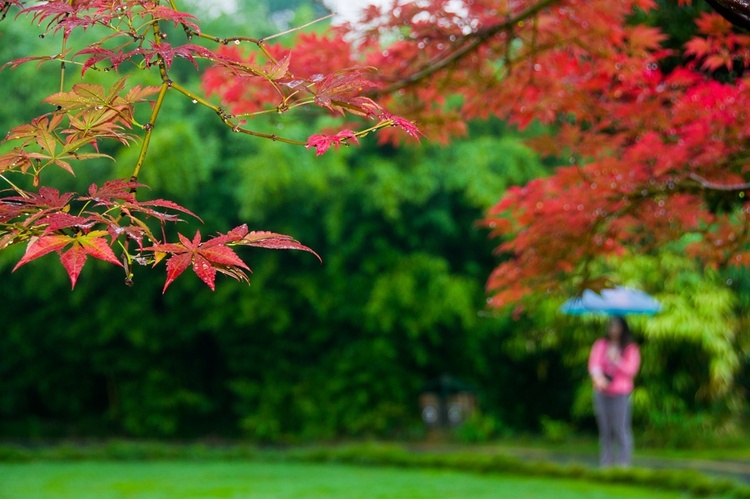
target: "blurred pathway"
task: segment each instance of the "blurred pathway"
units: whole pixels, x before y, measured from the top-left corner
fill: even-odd
[[[652,469],[690,469],[711,475],[737,479],[745,483],[750,483],[750,460],[718,460],[683,458],[672,458],[645,456],[640,456],[636,454],[633,460],[633,467]],[[507,448],[506,453],[520,459],[528,460],[549,461],[564,464],[581,464],[593,467],[598,466],[598,455],[588,453],[567,453],[559,451],[550,451],[539,449]]]
[[[468,446],[452,445],[429,444],[412,449],[416,451],[433,452],[449,452],[462,451],[487,453],[507,455],[526,461],[534,461],[551,462],[565,465],[570,464],[577,464],[594,468],[598,466],[598,457],[596,453],[580,451],[553,450],[529,447],[523,447],[490,445]],[[694,470],[712,476],[735,479],[746,484],[750,484],[750,459],[731,459],[677,458],[642,456],[636,451],[633,461],[633,466],[639,468],[653,469]]]

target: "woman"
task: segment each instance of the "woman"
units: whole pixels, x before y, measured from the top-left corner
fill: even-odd
[[[630,395],[634,387],[633,380],[640,366],[640,351],[633,339],[625,319],[621,317],[613,317],[610,322],[607,335],[597,340],[592,346],[588,363],[588,368],[594,387],[594,407],[600,436],[600,462],[602,466],[620,465],[625,467],[630,464],[633,448],[633,440],[631,426],[631,404]]]

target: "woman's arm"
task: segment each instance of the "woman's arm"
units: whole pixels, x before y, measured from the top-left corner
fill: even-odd
[[[630,378],[634,378],[639,370],[640,364],[640,354],[638,346],[634,344],[630,344],[624,350],[621,362],[617,366],[618,372]]]
[[[600,339],[595,342],[591,349],[588,361],[588,369],[594,388],[600,391],[605,389],[609,383],[603,374],[603,364],[606,347],[606,342]]]
[[[605,342],[600,339],[593,344],[590,352],[588,362],[588,370],[591,375],[600,374],[602,373],[603,364],[606,345]]]

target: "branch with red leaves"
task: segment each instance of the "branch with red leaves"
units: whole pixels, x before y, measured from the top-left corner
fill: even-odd
[[[250,269],[229,246],[253,246],[274,249],[296,249],[316,253],[289,236],[267,232],[249,231],[246,224],[202,242],[199,231],[192,240],[178,233],[178,243],[163,242],[142,218],[157,220],[162,228],[164,224],[178,222],[180,213],[197,218],[195,214],[171,201],[160,199],[145,201],[138,201],[132,191],[144,185],[124,180],[107,181],[102,187],[91,185],[87,195],[83,196],[72,193],[61,194],[51,187],[41,187],[38,193],[23,192],[0,199],[0,250],[12,244],[26,243],[26,252],[14,269],[50,253],[57,253],[74,287],[89,256],[123,267],[127,275],[127,283],[132,284],[132,264],[157,265],[167,254],[167,279],[164,290],[190,265],[198,276],[213,290],[217,271],[244,282],[250,282],[244,271]],[[120,260],[111,248],[116,245],[123,251]],[[154,242],[151,246],[144,246],[145,241]],[[130,243],[136,245],[131,251]]]
[[[250,282],[244,270],[250,270],[247,266],[230,247],[239,245],[260,247],[274,249],[295,249],[311,252],[320,260],[319,256],[314,251],[288,236],[269,232],[249,232],[247,225],[242,225],[224,234],[202,242],[200,232],[196,232],[192,241],[185,236],[179,235],[179,243],[167,243],[145,248],[142,251],[152,251],[155,255],[155,264],[169,255],[166,262],[168,275],[165,283],[164,290],[182,273],[191,265],[198,278],[202,279],[213,291],[216,273],[219,272],[241,281]]]
[[[10,22],[27,19],[43,28],[42,37],[61,39],[61,49],[52,55],[26,57],[5,63],[0,70],[32,62],[61,64],[60,90],[43,100],[52,107],[48,113],[10,130],[1,143],[11,147],[0,155],[0,178],[10,186],[10,194],[0,198],[0,249],[15,244],[26,244],[26,252],[15,269],[47,254],[57,253],[74,287],[89,256],[125,268],[127,283],[132,284],[132,264],[149,265],[167,259],[167,278],[164,290],[189,266],[213,290],[217,272],[247,282],[248,267],[230,247],[253,246],[313,251],[290,237],[269,232],[250,232],[245,225],[203,241],[199,232],[192,239],[178,233],[176,242],[164,241],[165,224],[179,222],[178,214],[197,215],[169,200],[138,200],[137,191],[144,187],[138,181],[166,94],[175,91],[208,108],[235,132],[315,149],[319,156],[332,145],[355,144],[366,135],[387,127],[398,127],[417,138],[420,133],[412,123],[390,113],[365,94],[374,86],[364,75],[370,69],[344,66],[313,76],[300,76],[289,69],[296,53],[271,54],[264,41],[246,36],[218,37],[202,32],[197,17],[179,10],[173,0],[166,5],[153,0],[83,0],[74,2],[55,0],[24,7],[19,0],[0,2],[0,19],[5,19],[13,7],[21,10]],[[87,195],[64,193],[44,184],[45,170],[54,166],[75,175],[78,162],[107,156],[98,151],[105,140],[127,145],[140,142],[140,152],[129,180],[112,180],[99,187],[92,185]],[[346,128],[330,139],[318,134],[299,138],[287,138],[245,127],[252,116],[267,112],[283,113],[310,104],[333,114],[350,114],[374,122],[356,131]],[[178,57],[189,61],[199,70],[198,59],[213,63],[206,80],[218,83],[224,77],[258,91],[258,110],[238,116],[225,110],[225,103],[213,104],[209,97],[219,89],[207,85],[208,97],[195,94],[171,78],[171,66]],[[120,71],[125,66],[156,73],[154,86],[129,85],[126,75],[109,87],[84,82],[65,88],[65,67],[78,66],[84,79],[90,71]],[[243,43],[255,46],[263,62],[244,61],[226,48]],[[103,35],[92,44],[75,47],[79,33],[96,27]],[[161,26],[168,24],[184,28],[185,40],[169,40]],[[23,190],[11,175],[31,176],[37,192]],[[136,122],[136,106],[151,105],[151,113],[147,123]],[[192,40],[219,45],[217,52]]]

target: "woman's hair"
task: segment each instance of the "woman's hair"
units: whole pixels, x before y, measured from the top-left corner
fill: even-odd
[[[620,316],[612,316],[611,321],[620,324],[621,332],[619,340],[619,345],[621,350],[624,350],[629,344],[634,343],[634,339],[631,331],[624,317]]]

